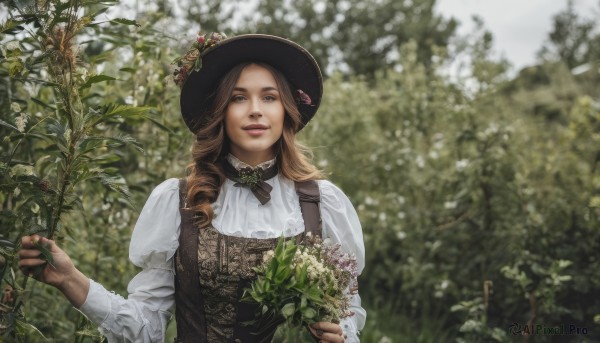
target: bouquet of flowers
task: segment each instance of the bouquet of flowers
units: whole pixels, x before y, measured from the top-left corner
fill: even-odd
[[[355,287],[358,274],[356,258],[342,251],[340,244],[328,244],[327,239],[324,243],[320,238],[307,235],[307,244],[298,245],[292,240],[280,239],[275,249],[267,252],[264,257],[264,264],[254,269],[258,277],[245,291],[242,300],[259,304],[255,320],[245,323],[258,328],[258,334],[285,322],[294,327],[306,326],[319,321],[338,322],[342,318],[353,315],[349,312],[350,300],[350,293],[348,289]]]

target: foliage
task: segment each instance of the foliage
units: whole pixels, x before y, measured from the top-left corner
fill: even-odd
[[[4,90],[0,103],[2,107],[1,128],[3,138],[0,171],[2,181],[1,254],[3,258],[1,283],[3,291],[0,335],[14,340],[30,342],[42,337],[82,340],[86,337],[99,337],[97,331],[86,330],[87,322],[72,308],[67,315],[72,322],[55,316],[70,307],[63,301],[43,312],[39,304],[48,302],[48,296],[57,297],[55,290],[42,289],[31,284],[16,268],[15,254],[22,234],[39,233],[62,242],[68,247],[67,237],[80,248],[86,246],[80,240],[93,238],[92,249],[77,251],[72,255],[76,261],[82,254],[90,263],[82,268],[93,278],[111,257],[102,257],[119,248],[107,239],[116,236],[109,231],[122,225],[131,226],[132,199],[124,174],[137,163],[127,165],[129,157],[144,153],[140,145],[131,135],[133,126],[152,121],[159,127],[169,130],[155,120],[152,107],[137,106],[126,98],[115,99],[117,88],[112,84],[122,76],[143,75],[143,68],[112,70],[104,62],[132,47],[137,50],[134,42],[121,39],[122,34],[137,31],[139,26],[135,21],[119,18],[105,20],[106,13],[116,1],[74,1],[53,1],[8,2],[8,19],[2,25],[2,57],[0,61],[1,86]],[[123,230],[118,240],[122,242],[129,238]],[[90,223],[95,223],[90,230],[78,230]],[[123,280],[114,280],[122,287]],[[133,269],[118,267],[122,271]],[[148,51],[150,43],[143,48]]]
[[[567,8],[553,17],[554,25],[553,31],[549,34],[547,42],[540,50],[538,55],[546,61],[555,61],[559,60],[566,64],[569,68],[574,68],[591,61],[600,61],[600,48],[597,46],[600,41],[600,32],[599,34],[596,20],[583,18],[577,13],[573,0],[569,0]]]
[[[203,6],[192,5],[187,17],[190,22],[198,23],[204,31],[214,30],[229,33],[249,33],[253,32],[278,35],[299,42],[313,54],[324,72],[328,74],[335,69],[346,74],[357,74],[373,76],[377,70],[403,65],[399,58],[399,49],[411,39],[418,43],[417,59],[428,67],[438,57],[435,52],[436,47],[446,47],[454,33],[458,24],[455,19],[447,19],[434,12],[435,0],[402,1],[396,0],[375,1],[371,0],[337,0],[333,1],[313,0],[290,1],[286,0],[269,0],[246,4],[242,6],[238,0],[229,1],[209,1]],[[243,15],[228,12],[224,8],[247,8]],[[232,21],[235,16],[238,20]]]
[[[243,31],[251,27],[302,41],[325,64],[348,63],[347,73],[332,73],[325,83],[325,96],[319,113],[301,133],[301,139],[316,148],[314,161],[346,192],[358,210],[364,230],[368,264],[358,282],[368,317],[361,338],[365,342],[515,341],[508,328],[513,324],[555,326],[563,324],[588,328],[589,335],[568,337],[576,341],[600,341],[600,255],[600,113],[596,54],[576,54],[576,63],[569,62],[568,54],[548,54],[538,65],[523,70],[512,80],[506,73],[508,62],[491,58],[492,37],[481,28],[462,41],[459,50],[471,56],[468,75],[452,81],[443,71],[451,54],[442,48],[453,35],[449,20],[436,27],[436,15],[428,15],[429,2],[378,2],[365,16],[393,20],[389,6],[407,6],[395,13],[424,13],[391,25],[394,33],[405,32],[417,40],[394,38],[392,43],[373,43],[386,35],[384,24],[366,27],[356,18],[362,2],[326,2],[324,9],[316,2],[302,1],[283,6],[281,12],[265,7],[257,9],[257,17],[272,10],[271,27],[266,19],[235,29],[224,2],[208,1],[204,7],[198,4],[193,16],[207,30]],[[7,341],[28,341],[86,342],[102,340],[98,331],[54,289],[27,280],[16,270],[15,252],[21,234],[41,231],[54,236],[84,273],[114,291],[126,295],[126,285],[137,270],[127,262],[127,246],[137,211],[152,188],[166,178],[184,176],[191,138],[179,115],[177,87],[164,81],[173,73],[169,63],[183,50],[176,47],[180,34],[169,37],[162,32],[173,32],[174,6],[160,1],[133,21],[118,19],[112,1],[72,1],[2,2],[10,16],[0,28],[0,133],[0,188],[0,265],[3,293],[0,309]],[[399,57],[389,64],[373,58],[373,52],[396,50]],[[305,341],[307,332],[279,330],[278,335],[290,341]],[[345,16],[334,35],[327,34],[326,25],[338,11]],[[555,336],[522,337],[525,341],[554,342]],[[579,45],[596,48],[594,30]],[[589,63],[589,70],[573,74],[572,66]],[[309,18],[314,40],[298,18]],[[577,30],[564,33],[565,37],[578,37]],[[185,42],[194,39],[195,27]],[[262,2],[263,7],[280,2]]]
[[[405,64],[402,72],[381,72],[373,85],[355,77],[350,83],[335,76],[327,82],[325,102],[319,116],[306,130],[306,140],[317,146],[316,161],[331,172],[331,177],[355,202],[365,230],[367,266],[361,278],[361,293],[368,307],[392,306],[392,313],[435,321],[444,319],[448,331],[459,333],[459,341],[509,341],[508,328],[511,323],[534,323],[555,326],[566,323],[596,331],[597,299],[599,288],[597,271],[599,212],[595,201],[598,191],[598,136],[597,117],[600,110],[596,102],[574,87],[572,100],[559,99],[568,110],[563,120],[555,121],[536,116],[528,106],[519,106],[502,91],[506,84],[497,74],[503,70],[485,54],[472,62],[479,67],[472,68],[475,87],[462,92],[442,77],[429,75],[417,61],[415,45],[408,45],[401,56]],[[560,91],[566,82],[576,84],[573,76],[558,70],[562,82],[547,85],[555,92]],[[551,341],[553,337],[536,337],[536,341]],[[576,146],[585,146],[583,155]]]
[[[344,292],[353,287],[358,274],[355,257],[343,252],[340,244],[334,245],[327,240],[321,241],[320,237],[308,237],[305,244],[299,246],[292,240],[280,238],[275,249],[266,253],[264,264],[254,269],[258,277],[244,292],[242,300],[257,305],[256,318],[248,323],[256,328],[256,334],[262,334],[285,322],[290,328],[301,329],[319,321],[337,321],[349,315],[350,295]]]

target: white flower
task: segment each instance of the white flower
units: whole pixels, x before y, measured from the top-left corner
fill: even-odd
[[[5,47],[7,51],[16,50],[20,50],[20,45],[18,41],[11,41],[7,43],[6,43]]]
[[[469,164],[470,163],[468,159],[462,159],[457,161],[456,162],[456,167],[457,171],[461,171],[465,169]]]
[[[401,212],[398,213],[397,216],[399,219],[404,219],[405,217],[405,213],[401,211]]]
[[[11,174],[15,176],[23,175],[27,175],[29,176],[34,175],[34,170],[33,166],[19,164],[14,166],[11,170]]]
[[[17,113],[21,112],[21,109],[19,104],[15,102],[12,102],[10,106],[10,107],[12,111]]]
[[[406,238],[406,233],[403,231],[399,231],[398,233],[397,231],[396,237],[400,240],[402,240]]]
[[[446,201],[444,204],[444,208],[449,209],[455,209],[457,206],[457,202],[455,201]]]
[[[416,157],[416,163],[419,168],[424,168],[425,164],[424,158],[420,155]]]
[[[495,123],[491,123],[489,127],[486,130],[487,133],[492,134],[497,133],[499,128],[498,129],[498,125]]]
[[[268,250],[270,251],[265,252],[263,256],[263,262],[266,262],[273,258],[274,254],[274,251],[272,250]]]
[[[15,119],[15,123],[19,132],[24,132],[26,127],[27,122],[29,118],[29,115],[26,113],[22,113]]]

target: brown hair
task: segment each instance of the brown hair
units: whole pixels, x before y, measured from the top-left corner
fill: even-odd
[[[195,213],[198,225],[205,227],[209,225],[213,217],[211,203],[215,202],[219,194],[220,188],[226,179],[221,163],[229,151],[229,141],[225,133],[224,121],[225,115],[233,89],[244,68],[251,64],[256,64],[269,70],[275,78],[282,102],[286,112],[282,136],[275,144],[275,151],[280,174],[293,181],[303,181],[313,179],[323,179],[323,175],[310,161],[312,155],[310,150],[296,141],[296,133],[301,125],[301,117],[289,83],[281,72],[267,64],[256,62],[245,62],[235,66],[222,78],[215,92],[209,100],[212,104],[208,110],[198,115],[206,118],[196,133],[196,139],[192,149],[193,162],[188,167],[187,188],[187,208]]]

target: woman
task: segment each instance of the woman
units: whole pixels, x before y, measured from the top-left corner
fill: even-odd
[[[193,148],[193,160],[186,180],[169,179],[158,186],[149,197],[135,226],[130,245],[130,259],[143,270],[129,283],[127,300],[110,292],[80,273],[65,253],[51,241],[37,236],[23,237],[19,266],[26,273],[30,275],[32,268],[45,264],[34,244],[39,240],[48,245],[54,260],[52,265],[47,264],[35,278],[60,289],[72,304],[92,320],[110,341],[162,342],[170,311],[175,304],[179,342],[252,342],[272,337],[273,331],[262,337],[253,336],[242,322],[253,317],[254,309],[239,301],[243,289],[255,277],[252,268],[258,265],[266,251],[272,249],[281,235],[300,238],[308,231],[342,244],[343,249],[356,255],[360,273],[364,265],[364,246],[358,217],[349,200],[339,188],[324,179],[304,155],[304,148],[295,141],[295,134],[306,125],[318,108],[322,93],[322,78],[316,61],[305,49],[286,39],[265,35],[242,35],[228,39],[219,33],[201,37],[179,61],[174,80],[182,87],[180,102],[184,121],[197,138]],[[309,328],[312,335],[322,342],[358,342],[358,330],[364,326],[365,312],[360,306],[360,299],[355,290],[348,290],[353,293],[351,310],[354,314],[337,323],[319,322]]]

